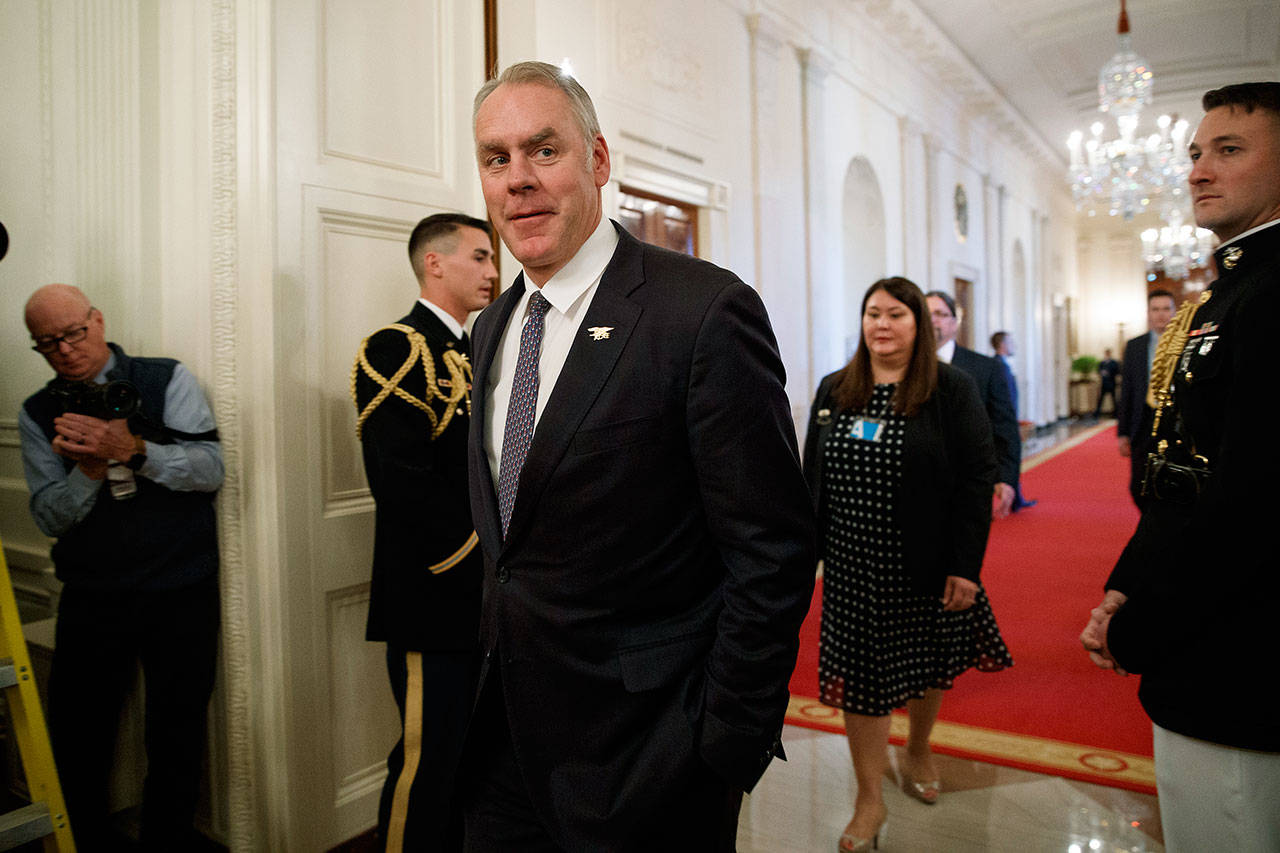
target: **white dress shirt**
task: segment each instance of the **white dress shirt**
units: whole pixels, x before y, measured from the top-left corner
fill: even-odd
[[[535,412],[535,429],[550,397],[604,272],[618,244],[618,235],[609,219],[602,216],[598,226],[572,259],[540,288],[541,293],[550,304],[545,320],[539,367],[539,386]],[[526,271],[524,293],[513,309],[488,373],[486,385],[484,438],[491,476],[497,489],[505,425],[519,351],[521,333],[528,318],[528,300],[535,289]]]
[[[955,340],[953,339],[939,346],[936,352],[937,358],[940,362],[948,364],[952,362],[957,344]]]

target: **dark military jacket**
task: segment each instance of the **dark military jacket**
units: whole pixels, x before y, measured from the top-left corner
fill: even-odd
[[[1144,515],[1106,585],[1130,597],[1111,622],[1107,643],[1120,666],[1143,675],[1139,696],[1154,723],[1178,733],[1231,746],[1280,752],[1280,713],[1255,692],[1276,680],[1273,626],[1280,594],[1280,567],[1271,530],[1280,486],[1280,458],[1274,438],[1278,428],[1269,402],[1275,383],[1275,301],[1280,292],[1280,223],[1222,245],[1215,254],[1220,274],[1207,301],[1198,307],[1177,357],[1172,386],[1172,404],[1161,413],[1151,451],[1164,442],[1166,460],[1208,472],[1176,482],[1148,482]]]
[[[376,331],[363,341],[353,369],[353,389],[366,474],[376,506],[375,537],[367,639],[390,642],[413,651],[466,651],[477,645],[482,567],[469,508],[466,450],[470,416],[471,369],[465,345],[420,301],[396,324]]]

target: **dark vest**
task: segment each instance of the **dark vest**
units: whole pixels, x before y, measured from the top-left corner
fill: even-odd
[[[191,586],[217,574],[218,554],[212,492],[174,491],[137,475],[137,492],[130,500],[114,500],[104,478],[94,507],[83,520],[59,537],[51,551],[58,579],[82,588],[121,589],[173,589]],[[110,344],[117,361],[107,375],[109,380],[127,379],[139,389],[142,411],[153,424],[162,424],[166,390],[177,362],[173,359],[129,357],[116,344]],[[24,409],[51,442],[55,436],[54,419],[62,413],[61,407],[45,388],[25,400]],[[130,430],[151,442],[170,445],[174,440],[136,416],[129,420]],[[73,460],[65,460],[68,472],[75,466]]]

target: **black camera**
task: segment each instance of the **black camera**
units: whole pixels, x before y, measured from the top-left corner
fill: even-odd
[[[105,420],[124,419],[136,414],[140,405],[140,394],[136,386],[128,381],[118,380],[100,384],[89,381],[81,381],[56,378],[48,383],[47,390],[61,406],[64,413],[69,412],[81,414]]]

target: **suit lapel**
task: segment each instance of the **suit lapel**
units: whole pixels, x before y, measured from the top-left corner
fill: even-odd
[[[469,446],[473,469],[484,472],[483,482],[479,487],[483,510],[480,517],[472,519],[483,542],[497,543],[492,552],[497,553],[502,544],[501,522],[493,478],[484,444],[484,431],[487,418],[487,377],[515,305],[519,303],[525,288],[522,272],[510,288],[477,319],[473,340],[472,432]],[[492,323],[487,315],[493,312]]]
[[[557,381],[537,426],[523,467],[506,542],[514,542],[531,514],[555,469],[567,451],[580,425],[612,373],[642,313],[641,307],[626,297],[643,282],[642,245],[622,230],[618,245],[578,331]],[[594,327],[610,327],[607,337],[596,337],[590,330]]]

